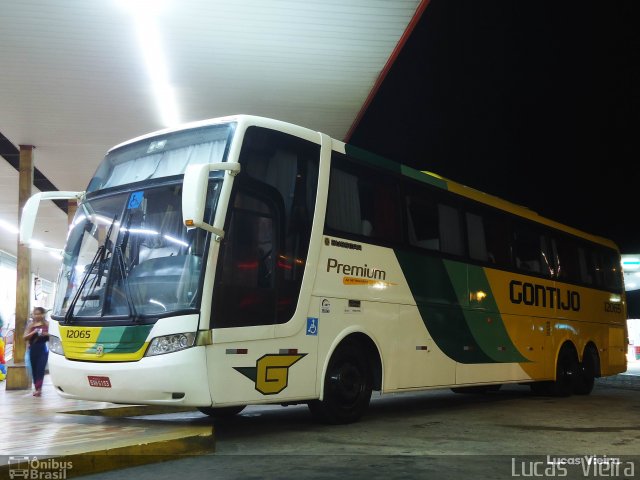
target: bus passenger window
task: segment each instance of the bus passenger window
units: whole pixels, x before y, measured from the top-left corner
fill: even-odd
[[[326,225],[330,228],[347,233],[358,234],[364,234],[369,225],[363,224],[358,183],[358,178],[354,175],[350,174],[339,169],[332,169],[331,174],[326,216]]]
[[[357,171],[345,156],[334,153],[332,164],[325,222],[327,228],[340,232],[386,241],[400,241],[400,226],[399,195],[396,183],[378,174],[372,170],[359,167]],[[338,165],[345,165],[344,169]]]
[[[603,259],[604,275],[605,288],[618,292],[622,290],[623,286],[622,273],[622,267],[619,258],[614,252],[607,249],[602,249],[601,255]]]
[[[486,238],[486,243],[488,262],[500,267],[507,268],[511,266],[511,246],[509,240],[509,220],[498,213],[486,212],[482,216]]]
[[[440,247],[439,219],[438,210],[438,205],[429,199],[419,198],[416,196],[408,196],[405,198],[407,213],[408,227],[408,238],[410,244],[422,248],[439,251]]]
[[[467,238],[470,257],[475,260],[488,263],[502,268],[506,268],[510,267],[511,261],[511,250],[509,242],[509,227],[506,219],[487,211],[481,213],[466,213]]]
[[[524,272],[530,273],[543,274],[550,277],[553,271],[553,266],[550,261],[550,258],[545,249],[545,239],[541,234],[526,226],[517,226],[514,232],[514,255],[516,267]]]
[[[496,262],[492,255],[490,256],[487,250],[484,225],[482,216],[470,213],[467,213],[466,216],[468,241],[469,249],[469,254],[472,259],[487,263],[491,258],[491,263]]]
[[[583,281],[579,255],[580,250],[576,244],[571,238],[560,237],[553,240],[551,244],[555,247],[556,253],[556,277],[563,281]]]
[[[439,220],[439,225],[441,248],[442,252],[460,256],[464,254],[464,248],[463,244],[459,211],[455,208],[447,205],[438,204]]]
[[[580,277],[580,281],[587,284],[592,285],[594,281],[593,276],[588,266],[587,253],[584,248],[580,247],[578,249],[578,256]]]

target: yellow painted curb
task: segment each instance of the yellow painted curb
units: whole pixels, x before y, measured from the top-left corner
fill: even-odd
[[[38,478],[70,478],[113,470],[148,464],[155,463],[214,452],[215,448],[214,430],[212,426],[210,431],[194,435],[177,438],[120,447],[76,454],[53,456],[29,456],[29,461],[28,469],[39,471]],[[16,467],[9,464],[2,464],[0,468],[0,478],[10,478],[11,472]],[[25,478],[33,478],[29,472]]]

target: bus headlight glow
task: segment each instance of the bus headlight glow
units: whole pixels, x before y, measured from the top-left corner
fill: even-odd
[[[56,354],[60,355],[64,355],[64,352],[62,344],[60,339],[56,336],[50,334],[49,337],[49,351]]]
[[[151,356],[165,354],[174,352],[194,346],[195,338],[195,333],[190,332],[188,333],[173,334],[154,338],[151,342],[145,356]]]

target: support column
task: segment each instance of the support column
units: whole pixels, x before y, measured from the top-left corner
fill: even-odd
[[[21,244],[18,238],[17,257],[17,270],[15,331],[12,363],[7,365],[6,390],[21,390],[30,388],[30,381],[24,361],[25,351],[25,341],[23,337],[26,325],[29,318],[31,278],[31,253],[29,248]],[[33,177],[33,151],[35,147],[31,145],[20,145],[19,170],[19,194],[18,205],[20,218],[24,205],[32,193]]]

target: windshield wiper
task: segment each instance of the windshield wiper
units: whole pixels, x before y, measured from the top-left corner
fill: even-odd
[[[114,248],[114,254],[118,262],[118,267],[121,273],[121,278],[125,296],[130,313],[132,317],[132,321],[136,322],[140,320],[140,316],[137,312],[134,301],[132,299],[131,289],[127,279],[128,275],[128,268],[124,259],[124,252],[127,247],[129,238],[131,221],[131,213],[129,212],[127,216],[126,225],[124,228],[124,234],[120,243]]]
[[[99,246],[91,262],[85,272],[81,282],[65,314],[64,323],[70,323],[76,305],[82,294],[91,274],[97,266],[98,269],[94,283],[90,292],[91,293],[101,281],[104,268],[104,264],[108,258],[107,255],[108,247],[113,228],[114,225],[117,219],[117,215],[115,215],[106,235],[105,242]],[[83,299],[85,301],[89,299],[90,295],[85,295]]]

